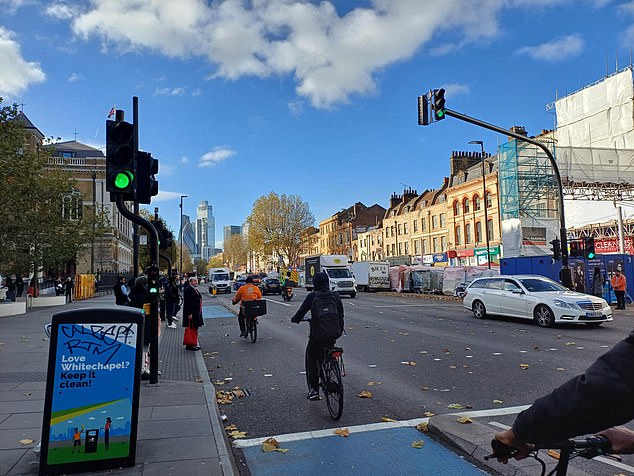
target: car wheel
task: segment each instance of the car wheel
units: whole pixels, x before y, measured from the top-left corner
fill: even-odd
[[[551,310],[545,305],[538,305],[534,311],[534,316],[535,320],[539,326],[544,327],[553,327],[555,319],[553,314]]]
[[[472,306],[472,310],[476,319],[485,319],[486,317],[486,308],[483,302],[477,300],[473,302]]]

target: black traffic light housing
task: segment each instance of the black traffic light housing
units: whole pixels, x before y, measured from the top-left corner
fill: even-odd
[[[445,119],[445,91],[444,87],[439,89],[435,89],[431,91],[431,95],[432,99],[431,101],[432,117],[434,121],[439,121]]]
[[[561,243],[558,237],[553,240],[549,242],[552,244],[551,250],[553,253],[553,258],[556,262],[557,261],[561,260],[562,255],[561,254]]]
[[[584,257],[587,259],[593,259],[596,257],[595,248],[595,241],[594,237],[585,237],[584,240]]]
[[[429,118],[429,99],[427,95],[423,95],[418,97],[418,125],[427,125],[430,123]]]
[[[573,257],[580,257],[584,256],[584,253],[582,241],[577,239],[571,239],[569,245],[570,243],[570,256]]]
[[[154,265],[150,265],[146,271],[148,283],[148,293],[153,296],[158,295],[160,288],[160,274],[158,266]]]
[[[122,196],[124,200],[134,200],[135,181],[134,146],[134,126],[126,121],[118,121],[106,120],[106,190],[111,192],[111,196]]]
[[[167,228],[165,224],[162,220],[158,219],[153,222],[153,226],[154,226],[158,234],[159,238],[159,249],[163,250],[171,248],[173,241],[173,233],[169,230]]]
[[[151,204],[151,197],[158,195],[158,182],[155,177],[158,172],[159,165],[158,160],[153,158],[150,152],[139,151],[137,152],[136,169],[137,183],[135,200],[139,203],[144,204]]]

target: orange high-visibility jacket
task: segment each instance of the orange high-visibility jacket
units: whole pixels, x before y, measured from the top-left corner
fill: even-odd
[[[618,275],[615,274],[612,278],[611,281],[612,288],[616,291],[625,291],[626,289],[626,279],[624,274]]]
[[[238,290],[233,300],[234,305],[240,301],[243,301],[239,304],[242,306],[242,302],[247,301],[262,299],[262,295],[259,287],[251,283],[247,283],[249,284],[242,285]]]

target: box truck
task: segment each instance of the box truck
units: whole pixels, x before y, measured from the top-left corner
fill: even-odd
[[[347,256],[343,255],[313,255],[305,258],[305,275],[306,287],[310,292],[313,288],[313,278],[315,274],[322,271],[326,272],[329,278],[331,291],[336,291],[340,294],[348,295],[353,298],[356,296],[356,287],[355,280],[349,265]]]
[[[352,265],[352,270],[356,283],[358,289],[366,292],[371,291],[390,290],[389,271],[389,262],[385,261],[372,261],[368,262],[354,262]]]
[[[231,293],[231,277],[230,279],[231,271],[229,268],[209,268],[209,278],[208,282],[209,286],[209,292],[212,293],[212,289],[215,287],[217,293]]]

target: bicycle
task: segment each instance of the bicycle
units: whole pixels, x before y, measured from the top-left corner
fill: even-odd
[[[343,352],[343,347],[322,347],[321,352],[321,360],[319,380],[319,385],[324,395],[329,413],[332,419],[336,421],[340,419],[343,413],[344,395],[344,391],[342,377],[345,376],[345,367],[342,356]],[[310,318],[303,318],[302,321],[310,322]]]
[[[257,316],[253,316],[251,317],[245,317],[246,322],[247,332],[249,335],[252,343],[255,343],[257,339],[257,327],[258,325]]]
[[[611,442],[606,436],[586,436],[584,437],[572,438],[558,443],[540,444],[535,445],[529,456],[533,458],[539,462],[542,468],[541,476],[546,476],[546,463],[538,457],[538,451],[543,449],[556,450],[560,450],[558,461],[554,468],[547,475],[565,476],[567,473],[569,460],[578,457],[590,459],[603,455],[608,455],[611,450]],[[519,450],[514,447],[506,445],[495,439],[491,443],[493,453],[484,457],[485,460],[496,458],[512,458]]]
[[[250,337],[252,344],[256,342],[257,338],[258,316],[265,315],[266,313],[266,300],[252,300],[250,301],[243,301],[243,309],[247,333]]]

